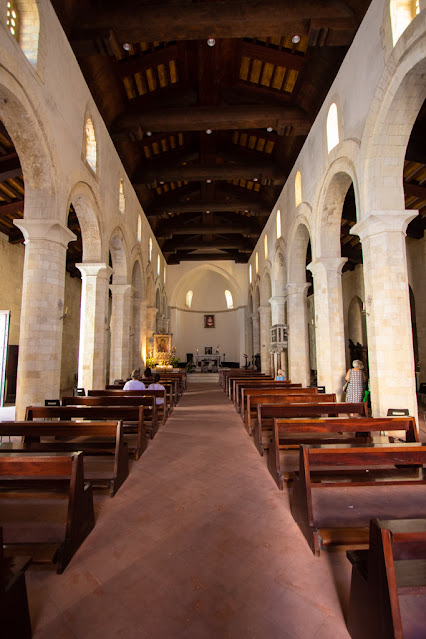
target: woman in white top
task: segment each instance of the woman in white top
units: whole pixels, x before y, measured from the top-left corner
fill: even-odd
[[[140,371],[136,369],[137,370],[133,370],[131,376],[131,380],[127,381],[125,384],[123,388],[124,391],[131,390],[145,390],[145,384],[138,379],[140,375]]]
[[[154,375],[154,383],[149,384],[148,390],[165,390],[165,387],[159,383],[160,377],[158,373]],[[156,404],[161,406],[164,402],[163,398],[157,396],[156,400]]]

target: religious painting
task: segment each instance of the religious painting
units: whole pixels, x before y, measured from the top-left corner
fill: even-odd
[[[204,315],[204,327],[207,328],[214,328],[215,326],[215,316],[211,314],[207,315]]]
[[[155,357],[170,353],[171,349],[171,335],[154,335],[154,355]]]
[[[212,355],[212,347],[205,347],[205,355]]]

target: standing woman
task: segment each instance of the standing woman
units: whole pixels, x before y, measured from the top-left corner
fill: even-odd
[[[363,363],[359,360],[354,360],[352,363],[352,368],[348,370],[345,379],[348,383],[346,390],[346,402],[354,403],[363,401],[365,388],[366,376],[365,376]]]

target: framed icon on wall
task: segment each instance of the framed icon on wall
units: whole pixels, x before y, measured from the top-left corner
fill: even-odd
[[[204,327],[207,328],[214,328],[215,326],[215,316],[212,314],[207,314],[209,315],[204,315]]]
[[[212,355],[212,347],[205,347],[205,355]]]

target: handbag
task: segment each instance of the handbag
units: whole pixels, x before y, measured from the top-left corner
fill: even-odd
[[[342,390],[344,391],[342,392],[346,392],[349,382],[347,381],[344,385]]]

